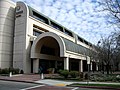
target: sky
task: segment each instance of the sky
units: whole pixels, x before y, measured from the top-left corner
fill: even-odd
[[[97,44],[97,43],[101,38],[102,37],[106,37],[112,32],[113,32],[115,27],[110,25],[107,21],[106,15],[109,13],[105,11],[100,12],[99,10],[103,9],[99,2],[101,0],[11,0],[15,2],[19,1],[23,1],[24,2],[35,9],[47,16],[54,20],[63,26],[65,26],[65,27],[79,35],[79,36],[92,43],[93,44]]]

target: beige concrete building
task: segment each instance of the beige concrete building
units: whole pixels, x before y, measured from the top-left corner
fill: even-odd
[[[17,2],[16,4],[11,1],[7,0],[0,0],[0,28],[0,68],[6,68],[11,67],[18,68],[22,70],[26,73],[37,73],[40,66],[44,69],[44,73],[47,73],[48,68],[55,68],[56,70],[63,69],[72,70],[76,70],[82,72],[87,70],[87,60],[93,61],[95,60],[90,60],[91,49],[92,51],[93,49],[93,45],[65,27],[52,20],[48,17],[42,14],[31,7],[27,5],[23,2]],[[89,62],[93,64],[91,64],[91,70],[96,68],[96,64]]]
[[[14,26],[15,19],[15,15],[14,17],[15,11],[15,3],[12,2],[8,0],[0,0],[0,68],[5,68],[10,67],[12,66],[13,56],[13,45],[14,41],[13,43],[14,39],[14,27],[15,25]]]

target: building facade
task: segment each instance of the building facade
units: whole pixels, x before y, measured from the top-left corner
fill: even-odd
[[[52,20],[48,17],[42,14],[36,10],[22,2],[17,2],[16,4],[11,1],[7,0],[1,0],[0,3],[0,21],[1,19],[0,26],[0,35],[0,68],[7,68],[11,67],[18,68],[26,73],[37,73],[39,68],[41,67],[44,69],[44,73],[47,73],[48,68],[54,68],[58,70],[60,69],[75,70],[82,72],[87,70],[87,60],[89,60],[91,52],[91,50],[94,50],[93,45],[65,27]],[[91,70],[97,68],[95,63],[91,62]]]
[[[10,67],[12,66],[13,56],[13,49],[14,33],[15,19],[15,15],[14,17],[15,13],[15,3],[11,2],[7,0],[0,0],[0,68],[5,68]]]

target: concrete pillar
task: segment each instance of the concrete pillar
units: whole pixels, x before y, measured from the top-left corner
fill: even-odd
[[[64,58],[64,70],[69,70],[69,58],[67,57],[68,58]]]
[[[92,71],[93,63],[91,61],[90,67],[90,71]]]
[[[79,72],[83,72],[83,61],[81,59],[79,62]]]
[[[39,63],[39,59],[35,59],[34,61],[33,59],[33,73],[38,73]]]

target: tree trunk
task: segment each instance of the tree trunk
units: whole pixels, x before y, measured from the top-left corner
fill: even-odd
[[[116,63],[116,70],[114,71],[119,71],[119,63]]]
[[[109,65],[106,65],[106,69],[108,75],[109,73]]]

